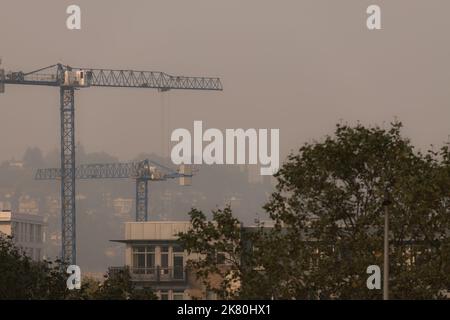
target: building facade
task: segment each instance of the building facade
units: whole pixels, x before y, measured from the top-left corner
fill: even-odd
[[[125,243],[125,265],[129,268],[133,281],[141,288],[150,287],[158,296],[162,300],[181,300],[214,298],[211,294],[206,291],[201,282],[196,279],[194,272],[188,270],[186,263],[188,259],[195,258],[191,255],[190,257],[177,243],[177,234],[188,230],[190,226],[190,222],[180,221],[154,221],[150,222],[129,222],[125,223],[125,239],[111,241]],[[109,271],[114,272],[124,267],[112,267]]]
[[[44,248],[45,236],[45,232],[44,230],[45,226],[43,218],[37,215],[12,213],[12,212],[8,210],[0,211],[0,232],[8,236],[11,236],[14,243],[25,252],[27,256],[36,261],[42,260],[45,256]]]

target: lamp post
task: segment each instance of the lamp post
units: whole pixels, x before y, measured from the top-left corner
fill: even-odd
[[[384,209],[384,257],[383,278],[383,300],[389,300],[389,212],[388,208],[390,203],[389,195],[386,189],[385,198],[383,203]]]

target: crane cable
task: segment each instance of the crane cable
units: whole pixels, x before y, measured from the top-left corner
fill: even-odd
[[[170,157],[170,132],[169,134],[170,126],[170,97],[168,92],[161,92],[161,155],[164,159]]]

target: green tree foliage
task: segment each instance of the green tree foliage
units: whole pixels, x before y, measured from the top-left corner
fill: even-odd
[[[157,299],[156,295],[148,288],[141,288],[143,289],[136,288],[135,284],[131,280],[131,275],[128,267],[123,269],[115,272],[108,271],[108,272],[105,276],[105,280],[101,286],[100,284],[99,290],[93,295],[98,298],[104,300],[153,300]]]
[[[26,149],[26,150],[23,157],[23,160],[25,167],[30,168],[40,168],[45,165],[45,162],[42,153],[40,149],[35,147],[30,149],[30,147]]]
[[[226,209],[213,211],[213,221],[208,221],[204,213],[196,209],[192,209],[189,214],[191,218],[192,228],[185,233],[179,233],[179,241],[188,252],[198,254],[200,259],[192,259],[188,261],[188,268],[195,271],[198,278],[202,280],[207,289],[216,293],[222,298],[232,298],[235,294],[233,289],[236,281],[240,281],[240,278],[243,273],[240,261],[243,249],[241,238],[241,225],[237,219],[233,217],[230,207],[224,208]],[[216,276],[216,280],[211,278]]]
[[[220,221],[214,216],[215,223],[207,223],[200,212],[190,212],[194,228],[180,239],[190,251],[205,254],[222,250],[242,256],[237,269],[242,286],[238,294],[241,298],[312,299],[381,299],[381,290],[368,290],[366,284],[366,268],[370,265],[383,265],[383,219],[385,206],[389,212],[391,228],[390,237],[390,296],[394,299],[414,299],[441,298],[444,290],[450,288],[450,246],[449,233],[450,159],[448,147],[423,153],[415,150],[410,141],[401,136],[401,123],[395,122],[387,129],[373,127],[338,125],[334,135],[326,137],[323,141],[304,144],[297,154],[291,154],[276,176],[278,183],[276,191],[264,208],[275,222],[275,227],[270,229],[256,228],[250,235],[250,250],[243,250],[244,245],[240,242],[237,252],[218,244],[229,241],[235,245],[239,243],[234,232],[220,228]],[[199,266],[212,272],[214,260],[202,259]],[[236,225],[232,213],[227,212],[227,221]],[[249,232],[244,230],[242,239],[249,238]]]
[[[0,299],[67,299],[71,297],[71,292],[66,289],[66,276],[62,271],[62,266],[58,260],[54,263],[48,262],[42,262],[40,263],[34,262],[18,249],[14,245],[9,237],[0,235]]]
[[[113,300],[136,299],[155,299],[156,297],[148,288],[147,290],[136,288],[132,282],[128,269],[119,272],[114,274],[107,273],[106,280],[102,283],[89,278],[82,278],[82,285],[80,290],[68,290],[66,284],[68,276],[66,273],[67,266],[59,261],[52,262],[48,261],[37,262],[33,261],[14,245],[10,238],[0,234],[0,299],[41,300],[79,299],[83,300],[92,299]]]

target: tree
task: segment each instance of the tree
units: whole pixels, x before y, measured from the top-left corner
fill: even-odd
[[[96,292],[95,296],[97,299],[108,300],[153,300],[157,299],[156,295],[148,288],[137,288],[131,279],[131,275],[128,268],[124,268],[124,269],[114,272],[109,271],[105,276],[105,280],[99,288],[98,292]]]
[[[79,300],[100,299],[104,300],[145,299],[155,299],[156,297],[150,289],[144,289],[136,288],[127,269],[115,274],[107,273],[106,279],[103,283],[89,278],[83,278],[81,290],[68,290],[66,284],[68,275],[66,273],[67,265],[58,260],[54,262],[48,261],[37,262],[33,261],[18,248],[14,246],[11,237],[0,234],[0,300],[7,299],[36,300],[64,300],[73,299]]]
[[[45,166],[45,162],[41,151],[39,148],[35,147],[36,148],[27,148],[23,157],[23,160],[25,167],[30,168],[41,168]]]
[[[187,250],[188,254],[193,253],[200,255],[198,259],[193,259],[188,261],[188,267],[195,272],[197,277],[201,280],[208,290],[215,292],[220,298],[230,298],[236,295],[234,289],[235,283],[239,281],[242,273],[240,260],[243,248],[241,240],[241,230],[239,221],[233,217],[230,207],[224,208],[226,209],[213,211],[213,221],[207,221],[205,214],[197,209],[192,209],[189,213],[193,227],[185,233],[178,233],[180,244]]]
[[[327,136],[322,142],[306,143],[296,154],[292,153],[276,175],[278,182],[277,188],[264,208],[275,222],[274,228],[255,228],[250,233],[246,228],[239,234],[230,226],[239,225],[230,210],[218,211],[213,215],[213,222],[207,222],[202,212],[191,211],[192,230],[180,236],[180,240],[188,251],[200,253],[200,261],[192,262],[206,282],[208,273],[219,272],[215,260],[207,257],[223,250],[231,256],[236,255],[232,270],[238,275],[241,286],[233,297],[248,298],[303,299],[381,299],[382,290],[368,290],[366,284],[368,265],[383,265],[383,211],[386,206],[389,211],[391,228],[390,239],[390,297],[396,299],[442,298],[443,290],[450,288],[450,218],[449,214],[450,178],[450,154],[447,145],[438,151],[417,152],[409,141],[401,136],[401,123],[395,122],[388,128],[338,125],[333,136]],[[222,294],[227,286],[225,273]]]
[[[16,248],[10,238],[0,234],[0,299],[65,299],[70,297],[71,293],[66,288],[66,277],[58,260],[55,264],[49,262],[34,262],[23,253],[20,249]]]
[[[334,137],[328,137],[321,143],[305,144],[298,154],[291,154],[287,162],[276,175],[278,182],[277,190],[265,208],[276,222],[286,233],[284,237],[286,245],[279,254],[286,265],[297,265],[300,257],[293,252],[303,252],[314,267],[305,268],[299,265],[289,270],[281,284],[282,297],[313,297],[350,299],[355,298],[381,298],[381,291],[366,290],[366,267],[373,264],[382,266],[383,260],[383,209],[386,204],[390,213],[391,232],[390,237],[391,297],[395,299],[410,298],[438,298],[442,290],[449,288],[450,280],[449,238],[447,233],[450,226],[448,217],[450,182],[447,146],[437,152],[416,152],[408,139],[403,138],[400,133],[403,124],[396,122],[387,130],[378,127],[368,128],[358,125],[354,127],[338,125]]]

